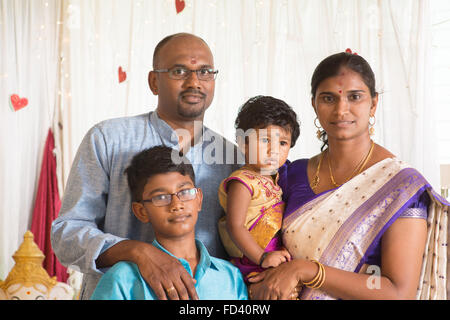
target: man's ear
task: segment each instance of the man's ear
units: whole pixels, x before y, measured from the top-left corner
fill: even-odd
[[[154,95],[158,95],[158,88],[157,75],[155,72],[151,71],[150,70],[148,77],[148,82],[150,89]]]
[[[147,223],[150,221],[147,210],[145,208],[143,204],[139,202],[132,202],[132,210],[137,219],[143,223]]]

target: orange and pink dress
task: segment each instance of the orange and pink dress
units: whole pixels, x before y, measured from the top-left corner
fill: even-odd
[[[236,180],[246,186],[251,195],[251,200],[247,210],[245,225],[254,239],[263,250],[267,252],[281,249],[282,245],[280,233],[285,205],[282,200],[282,192],[281,188],[278,184],[278,172],[275,178],[265,176],[245,168],[245,166],[240,169],[235,171],[227,178],[222,181],[219,187],[218,193],[220,204],[227,213],[227,187],[230,181]],[[264,270],[263,268],[253,262],[245,256],[232,240],[226,228],[226,215],[219,220],[218,228],[221,239],[228,254],[232,257],[231,262],[235,264],[242,272],[246,280],[254,272],[258,273]]]

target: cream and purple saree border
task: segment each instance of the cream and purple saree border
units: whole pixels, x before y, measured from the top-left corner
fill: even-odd
[[[326,265],[353,272],[358,272],[364,263],[367,254],[377,242],[384,232],[409,205],[414,200],[429,186],[421,174],[397,159],[385,159],[368,169],[345,184],[338,189],[323,193],[286,217],[283,223],[283,242],[294,258],[316,259]],[[437,232],[430,232],[429,226],[427,248],[433,248],[434,256],[425,255],[421,280],[426,279],[437,288],[436,279],[427,278],[426,274],[432,270],[437,271],[437,256],[442,257],[444,248],[446,257],[446,246],[434,244],[438,238],[446,245],[446,235],[437,236]],[[304,288],[301,294],[301,299],[334,299],[323,292]],[[446,214],[439,213],[441,228],[447,230],[446,219]],[[435,226],[435,221],[430,222],[430,213],[428,221],[431,227]],[[444,272],[440,281],[442,283],[446,277]],[[425,291],[419,287],[418,294]],[[441,227],[445,219],[445,228]],[[439,256],[435,251],[440,250]]]

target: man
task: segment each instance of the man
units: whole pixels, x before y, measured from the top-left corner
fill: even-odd
[[[110,267],[118,261],[132,261],[138,266],[142,275],[159,299],[194,299],[198,297],[194,287],[194,281],[178,260],[151,245],[155,237],[150,224],[141,224],[130,211],[131,199],[124,170],[133,156],[142,150],[158,145],[164,145],[180,151],[193,165],[199,187],[205,191],[203,209],[196,227],[197,238],[203,242],[213,256],[226,257],[217,231],[217,222],[223,212],[217,199],[217,192],[220,181],[237,168],[230,163],[229,151],[233,150],[237,154],[235,147],[221,136],[202,125],[204,113],[211,103],[214,95],[216,71],[211,51],[203,40],[193,35],[182,33],[166,37],[156,46],[153,58],[153,70],[149,74],[149,85],[152,93],[159,96],[156,111],[137,116],[108,120],[95,125],[83,139],[73,163],[63,199],[60,215],[52,224],[52,245],[56,255],[63,265],[76,265],[84,275],[81,298],[88,300],[103,272],[99,269]],[[177,292],[165,292],[168,283],[177,283]],[[213,155],[204,150],[216,150],[220,148],[229,152],[222,151]],[[205,160],[215,156],[215,164]],[[221,161],[217,161],[217,154],[223,154]]]

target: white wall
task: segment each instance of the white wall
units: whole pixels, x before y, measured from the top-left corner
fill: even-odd
[[[439,162],[443,164],[450,164],[450,1],[446,0],[431,0],[432,18],[432,48],[433,62],[433,101],[431,102],[439,106],[439,120],[437,124],[438,128],[439,148]]]

